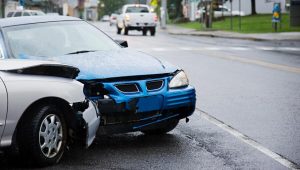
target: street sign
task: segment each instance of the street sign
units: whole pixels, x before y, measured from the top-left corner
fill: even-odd
[[[275,30],[276,33],[277,31],[278,23],[280,23],[281,19],[281,7],[280,3],[274,3],[273,9],[272,14],[273,12],[272,21],[273,24],[272,24]],[[280,26],[281,28],[281,25]]]
[[[273,15],[272,18],[272,22],[280,22],[281,16],[281,14],[280,3],[274,3],[273,12],[272,10]]]

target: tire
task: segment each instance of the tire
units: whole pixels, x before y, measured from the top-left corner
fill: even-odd
[[[126,26],[124,29],[124,35],[128,35],[129,30]]]
[[[43,166],[52,165],[58,163],[62,156],[66,148],[67,140],[67,125],[65,120],[61,112],[56,106],[52,105],[44,105],[37,108],[38,109],[33,109],[31,113],[26,115],[22,122],[20,127],[18,130],[17,140],[19,147],[19,151],[23,160],[29,161],[31,163],[35,166]]]
[[[155,28],[151,28],[150,31],[151,36],[155,36],[156,30]]]
[[[117,26],[117,34],[121,34],[122,29]]]
[[[142,30],[143,36],[147,36],[147,29],[144,29]]]
[[[147,130],[145,130],[141,131],[145,134],[150,135],[160,135],[165,134],[171,131],[178,125],[179,121],[180,120],[170,120],[165,122],[163,122],[158,128],[154,128]]]

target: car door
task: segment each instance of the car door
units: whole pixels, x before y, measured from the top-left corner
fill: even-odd
[[[7,109],[7,93],[6,88],[3,81],[2,80],[0,76],[0,141],[1,139],[4,128],[6,119]]]

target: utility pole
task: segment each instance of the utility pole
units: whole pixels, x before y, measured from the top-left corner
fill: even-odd
[[[231,14],[230,18],[230,22],[231,30],[233,30],[233,21],[232,8],[232,0],[230,0],[230,7],[231,5],[230,10]]]
[[[239,31],[241,31],[241,16],[242,18],[241,13],[241,0],[239,0]]]
[[[1,12],[2,18],[5,18],[5,7],[6,3],[5,5],[5,0],[1,0]]]
[[[167,0],[162,0],[161,3],[161,27],[162,29],[166,29],[166,25],[167,15]]]

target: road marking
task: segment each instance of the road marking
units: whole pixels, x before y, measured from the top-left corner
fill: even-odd
[[[262,61],[249,59],[239,57],[235,56],[229,56],[213,55],[211,54],[208,56],[220,58],[228,60],[237,61],[243,63],[252,64],[261,66],[265,67],[279,70],[284,71],[296,73],[300,74],[300,68],[296,67],[292,67],[283,65],[275,64]]]
[[[300,48],[286,47],[278,47],[278,50],[289,51],[300,51]]]
[[[218,51],[222,49],[219,47],[205,47],[202,49],[207,50]]]
[[[277,49],[274,47],[255,47],[255,49],[269,51],[273,51]]]
[[[231,47],[228,49],[238,51],[244,51],[249,50],[249,48],[243,47]]]
[[[190,47],[181,47],[178,49],[186,51],[189,51],[196,50]]]
[[[155,51],[161,52],[159,51],[223,51],[221,50],[228,51],[245,51],[254,50],[273,51],[293,51],[297,52],[300,51],[300,48],[292,47],[224,47],[215,47],[211,46],[205,47],[179,47],[176,46],[172,47],[154,47],[149,49]],[[148,48],[142,48],[139,50],[146,50],[150,48]]]
[[[202,118],[206,119],[208,121],[224,130],[240,140],[256,149],[273,159],[281,164],[286,167],[290,169],[299,170],[300,168],[297,164],[292,161],[289,160],[283,156],[274,152],[267,148],[262,145],[253,139],[242,133],[237,130],[229,125],[225,124],[223,121],[219,120],[216,118],[203,111],[198,108],[196,108],[196,109]]]

